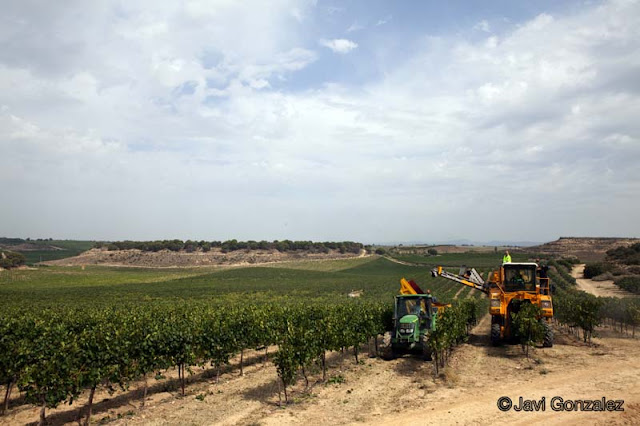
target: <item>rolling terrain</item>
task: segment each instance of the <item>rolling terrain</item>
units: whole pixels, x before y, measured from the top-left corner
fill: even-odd
[[[538,253],[546,255],[565,256],[573,256],[583,261],[600,261],[604,259],[607,251],[620,246],[629,246],[640,241],[640,239],[634,238],[605,238],[583,237],[562,237],[557,240],[536,246],[528,247],[526,250],[533,253]]]
[[[240,374],[240,355],[234,355],[216,380],[216,371],[210,364],[189,367],[184,397],[181,392],[176,367],[163,368],[147,378],[149,386],[145,407],[141,408],[144,380],[133,380],[125,390],[99,386],[95,392],[92,422],[104,424],[150,424],[154,425],[203,424],[279,425],[284,424],[488,424],[547,424],[637,424],[640,420],[640,381],[637,372],[640,367],[640,340],[616,328],[597,327],[591,345],[565,325],[555,324],[556,342],[552,348],[535,347],[527,359],[518,345],[491,346],[488,338],[490,317],[483,314],[465,342],[453,349],[446,367],[436,375],[432,363],[408,356],[386,362],[377,357],[373,341],[360,345],[360,359],[356,363],[351,350],[328,352],[328,381],[323,382],[320,366],[314,361],[307,367],[308,386],[300,373],[289,391],[289,403],[284,405],[281,385],[273,361],[278,346],[243,351],[244,367]],[[398,259],[369,256],[316,260],[302,259],[259,265],[233,265],[167,268],[127,268],[99,265],[52,266],[0,273],[0,297],[8,307],[19,309],[79,309],[102,307],[108,311],[115,302],[135,305],[182,304],[221,306],[231,303],[304,303],[310,307],[349,302],[349,293],[358,289],[361,302],[390,301],[397,292],[399,277],[413,279],[443,301],[477,300],[483,313],[489,303],[481,292],[430,276],[430,267],[440,263],[453,269],[461,263],[477,266],[483,272],[496,264],[494,252],[466,254],[451,253],[438,256],[404,255]],[[554,395],[569,399],[624,399],[625,412],[555,412],[549,405]],[[14,391],[7,414],[0,418],[0,424],[36,424],[41,409],[25,403],[25,394]],[[63,404],[46,411],[49,424],[77,424],[79,415],[84,415],[89,396],[85,390],[71,405]],[[547,398],[545,412],[501,412],[495,403],[501,397],[533,399]],[[580,272],[577,266],[572,271],[581,289]],[[515,259],[528,260],[531,255],[518,252]],[[600,296],[618,296],[607,291]]]

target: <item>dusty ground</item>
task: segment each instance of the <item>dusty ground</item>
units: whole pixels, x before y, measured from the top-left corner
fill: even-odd
[[[92,249],[82,253],[78,256],[45,262],[44,264],[64,266],[93,265],[145,267],[160,268],[183,267],[228,265],[252,265],[301,260],[325,260],[364,257],[368,253],[363,249],[359,254],[347,253],[342,254],[335,250],[326,253],[294,252],[280,252],[276,250],[240,250],[224,253],[219,248],[215,248],[206,253],[201,251],[190,253],[165,250],[158,252],[144,252],[137,249],[109,251],[105,249]]]
[[[534,348],[530,361],[524,357],[519,346],[490,347],[488,339],[489,317],[485,316],[472,333],[469,341],[456,349],[445,371],[434,379],[432,364],[408,357],[388,362],[362,355],[360,365],[356,365],[351,354],[333,354],[330,361],[332,383],[321,384],[319,371],[312,372],[310,388],[305,392],[304,379],[300,379],[291,396],[293,402],[280,408],[275,370],[271,362],[263,363],[263,353],[248,353],[244,377],[238,374],[237,357],[217,385],[210,371],[194,375],[184,397],[180,396],[171,371],[161,380],[149,379],[153,386],[144,410],[139,409],[140,393],[133,385],[131,391],[111,396],[104,391],[97,396],[93,420],[118,425],[175,425],[179,424],[208,425],[352,424],[356,423],[393,425],[422,424],[550,423],[555,424],[640,424],[640,340],[627,337],[606,329],[600,330],[593,346],[588,346],[571,336],[558,331],[554,348]],[[623,399],[625,412],[556,412],[551,409],[550,400],[555,396],[570,399]],[[499,411],[496,404],[503,395],[517,403],[518,398],[535,399],[546,398],[546,410],[538,412]],[[1,422],[5,424],[24,424],[38,419],[38,408],[16,405]],[[72,423],[77,416],[78,405],[47,412],[54,424]]]
[[[637,297],[637,296],[618,287],[612,280],[598,281],[583,278],[583,275],[585,264],[574,265],[571,273],[574,278],[576,278],[577,285],[580,290],[602,297],[615,297],[619,298],[626,297]]]

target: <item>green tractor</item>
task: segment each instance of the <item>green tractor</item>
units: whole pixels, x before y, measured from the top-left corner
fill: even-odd
[[[408,353],[421,355],[427,361],[431,361],[431,352],[427,344],[430,333],[436,329],[438,314],[450,305],[439,303],[428,293],[424,293],[413,281],[407,281],[402,277],[400,295],[394,297],[393,329],[384,335],[383,358],[389,360]]]

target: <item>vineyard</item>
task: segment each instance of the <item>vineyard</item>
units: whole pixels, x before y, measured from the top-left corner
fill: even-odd
[[[570,272],[576,260],[554,260],[550,262],[552,268],[549,273],[556,287],[554,302],[556,309],[555,320],[561,325],[567,328],[570,333],[578,334],[581,329],[584,342],[590,342],[596,327],[604,323],[619,327],[621,331],[631,329],[631,334],[635,338],[635,328],[640,325],[640,299],[621,299],[609,297],[597,297],[593,295],[576,289],[576,281]]]
[[[16,384],[25,394],[25,402],[42,406],[42,422],[47,407],[52,408],[65,401],[71,403],[85,388],[93,393],[98,385],[117,385],[125,389],[129,382],[157,371],[177,366],[184,394],[185,372],[194,366],[212,365],[217,369],[228,362],[230,357],[245,350],[278,345],[274,359],[287,399],[286,385],[291,384],[299,370],[318,358],[323,359],[326,351],[352,347],[357,360],[358,347],[371,338],[384,332],[390,313],[388,306],[369,303],[343,304],[326,307],[295,305],[284,307],[269,305],[222,306],[214,307],[192,301],[188,303],[152,304],[141,307],[130,305],[97,309],[60,309],[26,313],[16,310],[4,311],[0,320],[0,368],[3,382],[9,391]]]
[[[186,398],[202,402],[211,392],[190,392],[194,380],[212,383],[224,395],[230,367],[241,375],[259,359],[262,365],[272,366],[268,371],[278,389],[268,398],[280,407],[297,407],[300,400],[328,389],[345,380],[345,370],[332,361],[337,354],[354,368],[349,380],[355,380],[356,371],[374,368],[384,378],[390,364],[396,368],[410,362],[410,378],[417,372],[437,383],[453,375],[465,353],[478,344],[478,337],[461,351],[452,349],[464,342],[476,322],[487,318],[488,302],[481,292],[429,276],[429,265],[403,265],[378,257],[313,262],[303,261],[259,267],[207,269],[136,269],[93,266],[82,268],[47,267],[31,270],[19,270],[0,276],[0,297],[5,302],[0,313],[0,383],[4,395],[2,411],[12,413],[24,406],[38,407],[41,424],[70,417],[48,416],[68,404],[74,412],[74,418],[90,424],[96,400],[105,401],[105,392],[135,395],[136,407],[143,407],[159,378],[177,371],[172,403],[190,405]],[[588,343],[597,335],[599,325],[608,324],[614,330],[634,336],[639,304],[635,300],[598,298],[577,290],[571,272],[575,259],[551,259],[549,273],[555,286],[554,300],[556,329]],[[413,278],[438,299],[455,304],[441,315],[428,343],[434,359],[430,364],[420,360],[374,361],[384,334],[390,327],[393,297],[398,291],[398,277]],[[520,358],[508,344],[484,355],[488,361],[504,357],[505,368],[513,368]],[[491,260],[487,254],[473,254],[482,274],[488,272]],[[480,335],[487,336],[487,323],[481,323]],[[461,261],[457,253],[454,260],[443,256],[443,263]],[[359,298],[346,297],[352,290],[359,290]],[[528,363],[541,363],[539,352]],[[421,381],[420,387],[431,386],[430,382]]]
[[[336,261],[325,271],[278,268],[246,268],[217,271],[186,271],[122,270],[98,267],[81,270],[49,268],[33,271],[21,271],[22,277],[1,286],[0,295],[10,303],[0,314],[0,379],[5,386],[4,410],[8,408],[12,390],[16,387],[24,394],[24,402],[41,407],[41,423],[45,423],[46,409],[73,402],[84,392],[89,393],[89,404],[81,409],[89,421],[95,388],[107,386],[126,390],[131,382],[141,380],[169,368],[177,368],[183,395],[186,375],[195,367],[214,368],[216,377],[233,356],[261,347],[275,364],[285,403],[290,399],[286,388],[295,383],[299,376],[308,381],[306,372],[313,363],[321,366],[323,380],[327,379],[326,352],[350,350],[357,364],[360,349],[365,343],[377,348],[379,337],[388,329],[392,314],[392,296],[397,290],[397,276],[406,275],[429,279],[424,268],[400,266],[383,259]],[[469,299],[449,310],[443,318],[433,342],[437,365],[443,366],[452,347],[463,340],[469,326],[487,305]],[[451,300],[458,289],[447,283],[432,281],[427,284],[441,300]],[[346,295],[355,285],[363,289],[363,298],[349,300]]]
[[[458,267],[462,265],[472,266],[477,269],[482,268],[492,268],[496,266],[496,259],[501,259],[502,252],[498,253],[493,251],[488,252],[449,253],[441,254],[434,256],[415,254],[394,254],[393,257],[402,261],[427,266],[432,268],[438,265],[448,267]],[[518,262],[529,261],[533,255],[526,253],[517,252],[512,254],[513,261]]]

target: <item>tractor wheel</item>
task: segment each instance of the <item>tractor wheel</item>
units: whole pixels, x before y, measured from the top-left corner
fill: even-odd
[[[383,338],[383,344],[381,350],[382,358],[385,360],[394,360],[397,356],[393,348],[392,344],[391,333],[386,331]]]
[[[494,322],[491,326],[491,343],[493,346],[497,346],[500,344],[501,340],[501,328],[500,324]]]
[[[431,350],[428,345],[428,336],[425,335],[421,337],[422,356],[424,361],[432,361],[432,355]]]
[[[553,331],[549,323],[545,321],[542,321],[542,322],[544,329],[543,347],[552,347],[553,345],[553,340],[554,338]]]

